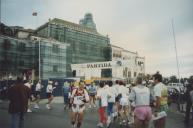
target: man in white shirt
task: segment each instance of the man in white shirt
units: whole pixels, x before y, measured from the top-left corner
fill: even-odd
[[[46,103],[46,108],[49,109],[51,109],[51,106],[50,105],[52,101],[54,98],[53,94],[52,94],[54,89],[56,88],[52,86],[54,85],[51,85],[54,83],[51,81],[49,81],[46,89],[46,93],[48,100],[47,105]]]
[[[35,109],[39,109],[39,105],[40,97],[41,90],[43,87],[41,84],[41,83],[40,79],[36,85],[35,90],[35,97],[36,97],[35,101],[36,103],[34,107]]]
[[[109,95],[107,89],[109,87],[105,87],[104,88],[105,84],[104,82],[100,82],[99,86],[101,87],[97,90],[97,98],[99,101],[99,114],[100,122],[96,125],[99,127],[105,127],[103,126],[107,124],[106,109],[107,105],[108,107],[108,100],[107,100]]]
[[[108,97],[108,110],[107,108],[108,112],[108,119],[109,121],[109,117],[114,117],[113,107],[115,103],[115,99],[117,92],[117,91],[113,85],[113,82],[111,81],[108,82],[109,86],[108,90],[110,97],[109,99]]]
[[[136,128],[148,128],[149,122],[152,116],[152,113],[150,105],[150,90],[146,87],[143,85],[142,84],[142,77],[137,77],[137,78],[136,82],[137,86],[133,87],[129,96],[129,100],[132,102],[135,102],[134,119],[134,124]]]
[[[156,112],[164,112],[162,111],[167,112],[168,110],[168,92],[167,88],[162,82],[162,75],[158,73],[157,72],[154,76],[153,74],[154,85],[155,83],[154,90],[154,95],[156,104],[155,111]],[[155,128],[165,128],[166,118],[167,117],[164,117],[160,119],[155,121]]]

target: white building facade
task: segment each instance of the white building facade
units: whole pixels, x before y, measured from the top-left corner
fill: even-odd
[[[117,79],[132,79],[138,76],[139,75],[144,75],[145,73],[145,57],[139,57],[137,52],[133,52],[123,49],[123,48],[112,45],[111,44],[112,50],[112,61],[100,62],[87,63],[77,64],[71,64],[71,68],[74,73],[75,71],[76,77],[85,77],[85,79],[100,78],[102,75],[102,70],[106,69],[110,69],[111,73],[111,77]]]

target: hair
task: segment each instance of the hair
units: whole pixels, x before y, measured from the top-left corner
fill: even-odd
[[[142,78],[141,76],[138,76],[136,79],[137,84],[142,84],[143,79]]]
[[[16,82],[19,83],[23,82],[23,78],[21,77],[17,77],[17,78]]]
[[[104,86],[104,82],[101,81],[99,84],[99,85],[102,89]]]
[[[118,84],[119,84],[119,80],[116,80],[115,83]]]
[[[158,82],[162,82],[162,75],[158,73],[154,74],[153,77],[154,79],[160,81]]]
[[[112,87],[113,83],[112,81],[108,81],[109,88],[110,87]]]
[[[123,81],[119,81],[119,85],[124,85],[124,82]]]

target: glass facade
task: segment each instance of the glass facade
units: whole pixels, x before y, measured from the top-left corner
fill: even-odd
[[[39,54],[40,56],[40,73],[41,79],[55,78],[62,77],[66,77],[66,58],[67,60],[66,52],[67,46],[66,44],[62,44],[56,41],[44,40],[43,38],[41,41],[37,41],[26,39],[25,40],[4,36],[0,36],[0,79],[2,79],[6,77],[10,74],[14,77],[14,76],[18,76],[19,74],[24,73],[30,76],[35,75],[33,76],[38,78],[39,74]],[[39,52],[39,45],[40,47],[40,55]]]
[[[36,34],[43,37],[49,38],[53,38],[61,42],[67,43],[71,45],[67,48],[67,67],[66,65],[67,76],[72,76],[72,72],[70,66],[70,64],[84,63],[93,62],[107,61],[111,60],[111,52],[110,50],[107,54],[107,48],[110,48],[110,41],[108,37],[100,35],[96,30],[96,29],[89,28],[81,25],[72,23],[59,19],[54,19],[41,26],[36,30]]]

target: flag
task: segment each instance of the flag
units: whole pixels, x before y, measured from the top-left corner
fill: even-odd
[[[32,15],[33,16],[37,16],[37,12],[33,12]]]

